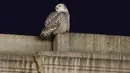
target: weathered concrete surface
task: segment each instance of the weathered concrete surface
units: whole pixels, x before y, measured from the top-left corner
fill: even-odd
[[[120,54],[109,54],[91,53],[83,53],[65,52],[56,52],[50,51],[52,52],[38,52],[38,54],[34,56],[27,56],[9,55],[0,55],[0,73],[130,73],[130,55]]]
[[[92,53],[83,53],[61,52],[39,52],[39,55],[35,58],[38,64],[38,69],[39,67],[38,71],[42,73],[130,73],[130,57],[129,55],[117,54],[108,54]]]
[[[23,55],[30,55],[34,54],[40,50],[41,51],[48,51],[52,50],[52,46],[50,41],[41,41],[36,38],[39,38],[35,36],[31,36],[19,35],[14,35],[6,34],[8,35],[4,34],[0,34],[0,54],[8,54]]]
[[[92,34],[84,34],[72,33],[68,33],[66,34],[58,35],[53,42],[53,49],[56,51],[50,52],[42,52],[45,51],[49,51],[52,49],[52,45],[50,41],[43,41],[37,40],[37,37],[33,36],[12,35],[8,35],[0,34],[0,73],[130,73],[130,51],[129,47],[130,43],[130,37],[106,35]],[[77,52],[81,52],[79,53],[75,53]],[[85,53],[81,53],[82,52],[86,52]]]
[[[65,51],[80,52],[92,52],[107,53],[123,53],[127,54],[126,53],[130,54],[130,37],[124,36],[107,35],[95,34],[90,34],[74,33],[67,33],[65,34],[57,35],[53,43],[55,44],[53,44],[54,48],[52,48],[56,51]]]
[[[38,73],[37,67],[35,62],[34,61],[33,57],[31,56],[24,56],[10,55],[0,55],[0,73]]]

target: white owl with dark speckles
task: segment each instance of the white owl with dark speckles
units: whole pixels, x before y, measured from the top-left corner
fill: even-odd
[[[68,32],[70,28],[70,17],[69,12],[65,4],[59,3],[61,4],[57,4],[55,8],[55,11],[49,14],[45,22],[45,26],[40,35],[40,38],[44,39],[47,38],[52,35],[55,35],[63,33]]]

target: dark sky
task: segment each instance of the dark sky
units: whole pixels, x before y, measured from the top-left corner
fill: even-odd
[[[122,2],[111,0],[113,1],[107,0],[62,0],[62,2],[66,4],[70,12],[71,18],[71,32],[86,33],[92,33],[109,34],[128,35],[130,35],[130,31],[129,27],[130,23],[129,11],[130,10],[129,6],[129,2]],[[55,6],[58,2],[57,1],[59,0],[1,0],[0,3],[0,33],[18,34],[27,35],[39,35],[41,31],[44,26],[44,23],[47,16],[50,12],[54,11]]]

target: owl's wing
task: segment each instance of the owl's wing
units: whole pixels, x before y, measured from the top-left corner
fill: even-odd
[[[55,24],[50,24],[56,20],[58,13],[57,12],[53,12],[49,14],[46,19],[45,23],[45,27],[49,27],[50,26]]]
[[[61,13],[53,12],[49,15],[48,16],[45,22],[45,26],[44,29],[48,29],[52,30],[57,28],[57,26],[58,28],[61,23]]]
[[[45,26],[41,33],[41,35],[48,36],[54,31],[58,28],[61,23],[61,18],[60,14],[56,12],[53,12],[49,15],[48,16],[45,22]]]

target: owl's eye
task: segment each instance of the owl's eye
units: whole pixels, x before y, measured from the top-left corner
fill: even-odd
[[[61,7],[61,5],[58,6]]]

